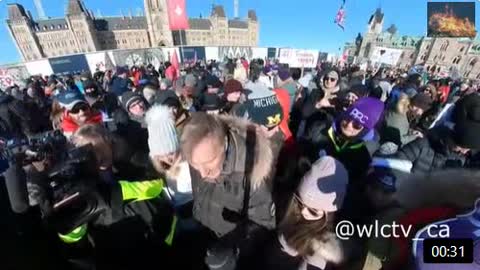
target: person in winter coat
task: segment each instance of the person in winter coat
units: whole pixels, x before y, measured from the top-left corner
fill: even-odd
[[[150,151],[149,155],[156,170],[166,177],[168,192],[175,207],[180,207],[193,199],[192,194],[192,186],[188,162],[183,159],[180,150],[179,137],[175,125],[174,116],[168,107],[163,105],[156,105],[147,112],[146,119],[149,135],[148,142]]]
[[[103,182],[101,176],[95,171],[98,167],[88,165],[89,170],[82,170],[82,175],[77,177],[88,177],[89,183],[83,183],[89,192],[88,202],[75,206],[84,205],[92,209],[75,208],[75,213],[71,213],[67,216],[69,220],[61,227],[56,226],[52,228],[62,242],[64,251],[79,249],[79,247],[87,247],[94,242],[93,263],[96,269],[135,269],[139,267],[148,268],[152,265],[151,258],[161,253],[167,261],[169,247],[173,241],[175,232],[172,228],[176,221],[173,211],[163,194],[163,183],[162,179],[132,182],[124,180],[112,183]],[[44,202],[40,202],[41,211],[46,217],[52,212],[54,207],[48,196],[43,196]],[[19,166],[12,166],[8,172],[9,177],[18,177],[23,169]],[[102,166],[96,160],[94,155],[91,151],[92,156],[87,162]],[[44,183],[49,183],[44,172],[37,180]],[[98,214],[86,218],[84,213],[95,212]],[[34,191],[48,194],[49,190],[44,189]],[[66,202],[64,206],[68,209],[74,208]],[[90,149],[87,145],[82,149]]]
[[[112,77],[110,89],[117,97],[121,97],[125,92],[129,91],[132,86],[133,86],[133,82],[128,78],[128,69],[123,67],[118,67],[117,70],[116,76]]]
[[[112,184],[116,182],[113,170],[113,162],[114,158],[112,138],[107,129],[101,125],[95,124],[88,124],[79,128],[73,135],[71,139],[72,143],[77,147],[81,147],[90,144],[95,155],[96,160],[98,167],[99,177],[102,182],[108,184]]]
[[[314,269],[327,269],[342,262],[346,257],[344,245],[336,236],[334,230],[335,214],[342,206],[348,183],[348,175],[343,165],[332,157],[325,156],[321,158],[312,165],[311,169],[302,179],[300,184],[291,200],[286,213],[279,225],[278,232],[278,237],[271,246],[269,251],[265,256],[266,266],[258,269]]]
[[[392,142],[399,146],[407,144],[414,140],[423,136],[422,132],[416,131],[411,131],[407,116],[408,110],[409,112],[410,100],[406,94],[401,94],[397,102],[395,109],[391,109],[386,112],[385,119],[385,125],[381,133],[383,143],[384,142]]]
[[[187,121],[190,117],[190,113],[182,107],[180,100],[176,94],[172,91],[161,91],[157,96],[155,100],[155,104],[160,105],[164,105],[168,107],[174,116],[175,120],[175,125],[178,133],[181,134],[183,128]]]
[[[131,179],[140,175],[145,178],[145,173],[152,173],[154,169],[149,167],[150,164],[148,154],[148,133],[145,121],[145,114],[149,106],[147,102],[142,95],[128,91],[122,95],[121,101],[123,106],[115,111],[113,115],[113,120],[114,124],[111,131],[117,139],[118,152],[121,153],[117,158],[118,169],[121,173]]]
[[[295,97],[296,93],[300,91],[297,84],[292,78],[290,73],[290,69],[285,68],[278,70],[278,83],[276,87],[277,88],[279,88],[287,90],[290,96],[291,102],[293,102]]]
[[[57,96],[57,100],[60,106],[62,106],[64,109],[61,126],[64,135],[68,138],[79,128],[84,125],[89,124],[99,124],[103,123],[103,118],[101,113],[91,108],[87,101],[81,93],[76,90],[66,90],[61,93]]]
[[[273,175],[274,157],[268,139],[258,130],[256,126],[244,120],[228,116],[216,116],[203,113],[194,113],[184,129],[181,138],[181,145],[182,153],[190,166],[194,202],[193,213],[197,220],[216,235],[206,257],[206,263],[212,269],[234,269],[237,261],[237,256],[240,256],[239,263],[251,261],[263,238],[266,231],[275,228],[274,205],[272,201],[270,186],[270,179]]]
[[[101,112],[109,118],[112,117],[113,113],[119,106],[119,102],[117,97],[112,93],[104,93],[94,81],[89,80],[83,82],[85,93],[85,97],[87,101],[92,108]]]
[[[247,81],[248,78],[247,73],[247,72],[240,59],[238,59],[236,63],[236,65],[235,69],[233,73],[233,78],[243,83]]]
[[[273,71],[271,67],[269,66],[265,66],[263,69],[261,74],[260,75],[258,80],[262,83],[266,85],[269,89],[273,89],[274,87],[274,80]]]
[[[128,91],[123,94],[121,98],[121,101],[124,107],[124,109],[128,114],[129,118],[143,125],[144,125],[144,118],[145,114],[148,109],[149,105],[148,101],[141,95],[130,91]]]
[[[396,158],[409,161],[413,163],[412,173],[429,173],[437,169],[456,168],[461,168],[465,166],[468,153],[473,149],[480,149],[480,141],[478,138],[478,130],[476,126],[464,126],[456,125],[453,131],[445,126],[440,126],[430,130],[425,137],[417,139],[401,148],[395,156]]]
[[[337,106],[339,111],[344,111],[354,104],[357,100],[361,98],[368,97],[370,91],[367,86],[366,86],[359,84],[361,85],[353,85],[347,92],[344,96],[339,103],[340,106]]]
[[[362,179],[367,171],[371,158],[371,153],[364,142],[373,140],[375,135],[375,127],[377,123],[382,115],[384,107],[383,103],[377,99],[371,98],[361,98],[346,111],[336,118],[334,122],[330,125],[323,125],[315,129],[311,129],[309,133],[300,140],[309,158],[313,161],[324,155],[329,155],[337,159],[344,164],[347,169],[351,181]]]
[[[328,99],[331,99],[336,93],[340,91],[340,87],[339,85],[341,78],[340,74],[337,70],[331,69],[327,69],[323,74],[320,78],[320,79],[317,83],[319,88],[323,90]]]
[[[224,87],[224,98],[226,101],[223,111],[231,115],[236,115],[242,104],[246,101],[246,97],[244,94],[244,90],[242,84],[238,81],[233,79],[229,79],[231,80],[226,81]]]

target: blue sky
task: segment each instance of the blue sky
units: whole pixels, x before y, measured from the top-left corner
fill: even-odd
[[[369,18],[377,7],[381,7],[385,14],[385,28],[394,22],[402,35],[425,35],[427,27],[427,0],[346,0],[346,21],[345,32],[333,23],[337,11],[342,0],[299,0],[295,1],[261,0],[240,0],[240,16],[245,17],[248,9],[255,8],[260,21],[260,46],[269,46],[290,47],[321,50],[326,52],[337,53],[339,48],[347,41],[353,40],[359,32],[364,32]],[[5,25],[5,20],[7,16],[7,3],[20,3],[32,12],[33,17],[37,19],[37,14],[32,0],[0,0],[0,18],[4,25],[0,29],[0,64],[16,62],[20,61],[19,55]],[[130,8],[135,15],[138,8],[143,9],[143,0],[84,0],[86,6],[96,14],[99,9],[103,16],[120,15],[122,10],[125,15]],[[224,5],[228,17],[233,16],[233,0],[186,0],[188,17],[207,16],[210,12],[212,3]],[[42,0],[43,6],[48,17],[63,17],[67,0]],[[479,12],[476,13],[476,21],[480,23]],[[476,1],[476,9],[480,5],[480,1]]]

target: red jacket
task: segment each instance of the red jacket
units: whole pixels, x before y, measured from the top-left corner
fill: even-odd
[[[65,112],[63,118],[61,126],[62,129],[64,134],[73,134],[79,127],[77,123],[69,116],[67,112]],[[96,112],[87,120],[86,124],[99,124],[103,122],[102,115],[100,112]]]

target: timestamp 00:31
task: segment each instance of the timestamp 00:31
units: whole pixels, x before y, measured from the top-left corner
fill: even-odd
[[[423,247],[423,253],[424,263],[451,264],[472,264],[474,259],[473,255],[473,239],[459,239],[437,238],[430,238],[424,240]]]

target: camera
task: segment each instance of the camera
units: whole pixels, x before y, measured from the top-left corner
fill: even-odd
[[[34,162],[44,160],[48,157],[58,157],[58,155],[64,152],[67,146],[67,140],[61,132],[57,130],[58,131],[51,131],[39,134],[29,138],[15,138],[7,141],[2,152],[2,153],[6,159],[11,160],[15,159],[20,154],[25,154],[25,158],[23,161],[28,164]]]
[[[76,228],[93,220],[104,212],[106,208],[104,200],[105,192],[99,184],[99,175],[93,150],[91,145],[79,147],[70,147],[62,133],[58,131],[54,131],[40,134],[28,139],[23,138],[10,140],[4,145],[2,153],[10,161],[16,161],[19,166],[28,165],[35,162],[46,161],[49,165],[42,174],[41,192],[45,194],[41,209],[42,215],[48,224],[61,234],[67,234]],[[7,181],[11,205],[29,205],[28,197],[21,195],[27,193],[27,183],[22,184],[18,181]]]

